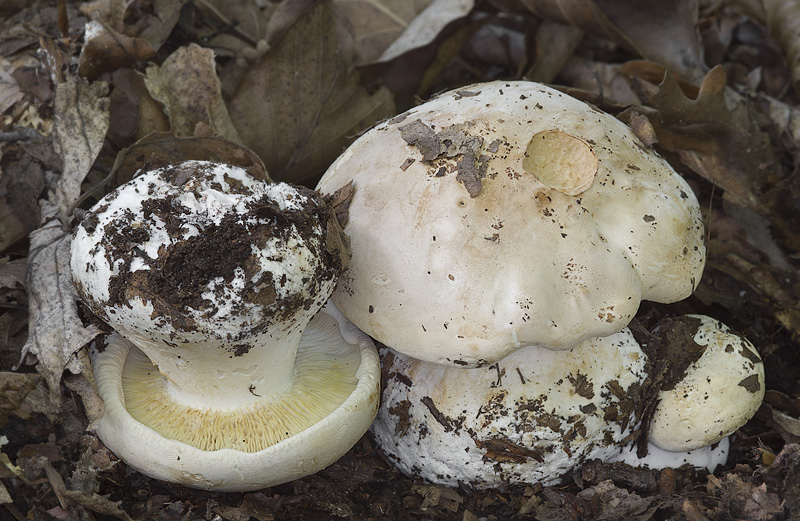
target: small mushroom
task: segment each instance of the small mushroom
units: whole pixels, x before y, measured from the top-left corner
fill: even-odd
[[[540,483],[553,486],[582,462],[595,458],[606,459],[616,456],[637,422],[635,406],[641,394],[647,359],[626,327],[621,333],[585,341],[570,351],[554,351],[535,346],[524,347],[489,367],[463,369],[416,360],[390,350],[383,353],[383,364],[387,378],[381,407],[373,427],[373,433],[381,448],[405,473],[444,485],[486,488],[514,483]]]
[[[661,331],[667,335],[672,350],[679,349],[685,361],[672,379],[660,388],[657,405],[650,424],[649,442],[662,450],[677,452],[690,451],[714,444],[743,426],[759,409],[765,393],[764,367],[758,352],[749,341],[720,322],[705,315],[687,315],[670,320],[658,329],[670,329],[673,333]]]
[[[671,303],[689,296],[699,281],[706,258],[699,205],[689,186],[671,167],[620,121],[556,90],[532,82],[492,82],[446,93],[371,129],[346,150],[322,178],[317,188],[329,194],[353,181],[354,192],[346,228],[354,255],[332,298],[345,315],[368,334],[397,351],[422,360],[465,368],[494,363],[522,346],[535,345],[568,350],[590,338],[614,334],[629,324],[642,299]]]
[[[258,181],[240,168],[216,163],[190,161],[145,172],[101,199],[77,228],[73,241],[71,267],[76,288],[89,309],[117,331],[93,360],[95,377],[106,410],[96,429],[102,441],[126,463],[155,478],[199,488],[219,490],[252,490],[292,480],[330,465],[349,449],[369,427],[378,406],[379,364],[372,341],[348,322],[333,306],[318,312],[329,296],[348,255],[344,237],[326,201],[312,190]]]

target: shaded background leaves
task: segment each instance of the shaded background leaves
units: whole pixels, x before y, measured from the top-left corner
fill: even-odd
[[[185,0],[62,2],[11,0],[0,4],[0,387],[0,516],[47,521],[58,519],[270,520],[279,519],[535,519],[790,519],[800,517],[800,181],[799,12],[797,0],[482,0]],[[708,312],[743,332],[760,348],[767,372],[767,399],[755,419],[733,436],[730,464],[715,476],[690,469],[656,471],[589,462],[559,487],[525,486],[479,492],[428,485],[402,476],[382,455],[368,435],[332,467],[292,483],[247,494],[216,494],[186,489],[148,479],[116,459],[86,427],[102,412],[86,357],[87,345],[100,345],[99,327],[78,307],[66,267],[71,230],[85,209],[140,170],[187,158],[223,160],[242,166],[258,177],[314,184],[317,178],[361,131],[443,90],[494,79],[525,79],[546,82],[621,118],[684,175],[702,203],[710,259],[695,295],[673,306],[643,305],[638,321],[687,312]]]

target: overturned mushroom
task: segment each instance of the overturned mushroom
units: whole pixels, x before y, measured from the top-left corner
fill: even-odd
[[[368,428],[378,405],[379,366],[373,343],[332,307],[317,313],[328,297],[348,256],[346,241],[327,203],[311,190],[257,181],[240,168],[193,160],[144,173],[100,200],[76,230],[72,250],[72,270],[76,287],[90,310],[118,331],[94,360],[95,377],[106,409],[96,431],[105,444],[127,463],[150,476],[194,487],[219,490],[251,490],[292,480],[328,466],[349,449]]]
[[[669,303],[688,297],[698,282],[706,259],[698,202],[687,184],[665,161],[645,146],[622,122],[558,91],[531,82],[493,82],[446,93],[370,130],[349,147],[321,179],[319,189],[329,194],[352,181],[355,189],[346,230],[351,239],[353,259],[339,283],[332,300],[359,328],[399,352],[422,360],[471,368],[499,360],[521,346],[536,345],[554,349],[570,349],[590,338],[618,333],[632,319],[642,299]]]

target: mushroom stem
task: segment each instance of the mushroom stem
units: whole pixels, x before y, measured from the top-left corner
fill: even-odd
[[[189,407],[201,409],[215,409],[238,408],[250,403],[267,400],[285,392],[292,385],[297,348],[307,320],[285,335],[274,334],[269,331],[244,341],[233,344],[212,341],[196,344],[189,344],[170,349],[143,342],[133,342],[158,369],[163,379],[166,392],[177,402]]]

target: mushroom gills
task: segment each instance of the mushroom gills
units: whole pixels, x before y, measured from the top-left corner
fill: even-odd
[[[311,322],[301,338],[296,357],[293,383],[286,393],[272,397],[265,396],[241,409],[226,409],[187,407],[170,393],[168,381],[157,369],[145,354],[126,340],[119,338],[117,352],[108,356],[126,356],[121,375],[124,405],[132,417],[167,438],[182,442],[204,450],[235,449],[246,452],[257,452],[295,435],[320,421],[331,413],[349,397],[357,385],[356,372],[360,363],[360,347],[348,343],[341,337],[336,319],[320,312]]]

